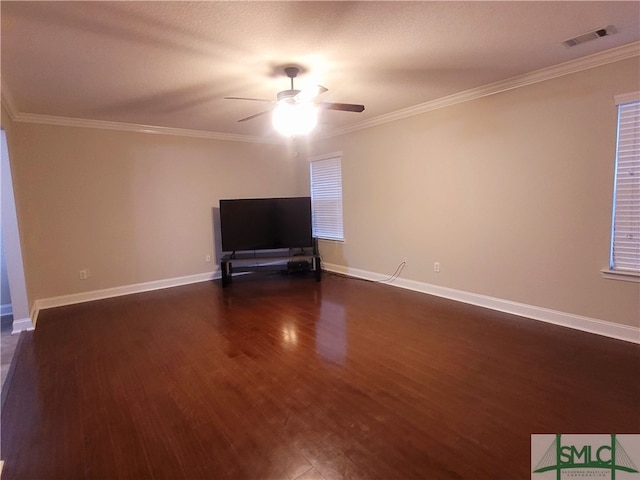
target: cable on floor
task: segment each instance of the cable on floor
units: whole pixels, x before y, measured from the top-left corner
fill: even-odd
[[[407,263],[408,262],[404,261],[399,264],[397,268],[393,275],[386,279],[374,281],[374,283],[391,283],[397,279],[402,272],[405,267],[406,267]]]

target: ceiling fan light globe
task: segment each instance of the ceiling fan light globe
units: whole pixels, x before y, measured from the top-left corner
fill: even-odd
[[[318,114],[317,110],[312,104],[292,104],[288,102],[279,102],[278,106],[274,109],[272,120],[274,128],[281,134],[285,136],[304,135],[309,133],[317,126]]]

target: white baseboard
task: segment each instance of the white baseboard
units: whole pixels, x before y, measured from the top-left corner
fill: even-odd
[[[600,335],[633,343],[640,344],[640,328],[615,323],[607,321],[554,310],[483,295],[401,278],[397,278],[389,285],[445,298],[515,315]],[[329,271],[353,277],[376,281],[386,280],[389,276],[376,273],[323,262],[323,268]]]
[[[2,316],[6,316],[14,314],[13,313],[11,304],[2,304],[4,305],[0,305],[0,317]]]
[[[12,323],[12,334],[18,333],[22,331],[26,331],[33,330],[35,324],[32,319],[27,317],[27,318],[18,319],[14,319]]]
[[[141,283],[111,288],[54,297],[39,299],[34,302],[31,318],[33,319],[33,325],[36,324],[40,310],[50,308],[115,297],[173,287],[212,280],[216,278],[220,278],[220,272],[207,272],[199,274],[173,278]]]
[[[389,285],[445,298],[553,324],[630,342],[640,344],[640,328],[625,325],[512,301],[396,277],[393,283],[388,283]],[[199,274],[136,284],[112,288],[35,300],[30,319],[13,320],[13,332],[33,329],[40,310],[50,308],[108,298],[196,283],[220,278],[220,272],[209,272]],[[327,263],[322,263],[325,270],[357,278],[375,281],[385,280],[389,276],[373,272]]]

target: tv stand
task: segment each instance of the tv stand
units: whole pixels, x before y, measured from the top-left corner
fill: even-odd
[[[234,252],[231,254],[225,254],[221,260],[221,272],[222,286],[226,287],[232,282],[232,273],[263,271],[263,270],[274,271],[285,271],[294,272],[313,271],[316,281],[320,281],[322,273],[320,256],[316,253],[308,254],[310,253],[262,252],[257,253],[251,252]]]

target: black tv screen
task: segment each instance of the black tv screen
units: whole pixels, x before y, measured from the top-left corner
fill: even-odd
[[[222,251],[263,250],[270,249],[311,247],[313,243],[312,232],[311,201],[310,197],[285,198],[235,199],[220,200],[220,216],[222,243]]]

